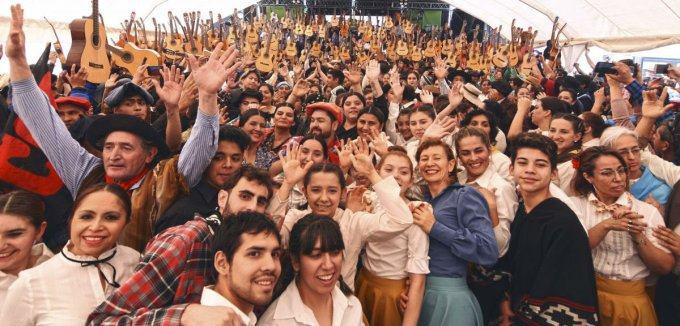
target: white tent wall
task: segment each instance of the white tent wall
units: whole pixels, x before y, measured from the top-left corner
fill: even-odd
[[[557,15],[562,24],[567,23],[562,39],[573,44],[589,43],[611,52],[630,52],[648,50],[667,45],[680,43],[680,0],[647,0],[643,1],[631,0],[444,0],[453,6],[485,22],[494,28],[499,25],[510,26],[514,17],[517,26],[526,27],[531,26],[539,31],[537,41],[544,41],[550,38],[553,20]],[[510,28],[504,28],[502,32],[507,38],[510,34]]]

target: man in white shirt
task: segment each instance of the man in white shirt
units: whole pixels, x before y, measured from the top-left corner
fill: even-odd
[[[280,238],[276,224],[264,214],[246,211],[230,217],[221,225],[215,236],[213,244],[213,261],[217,276],[215,285],[204,287],[200,303],[206,306],[218,306],[231,308],[240,318],[244,325],[255,326],[257,319],[252,309],[257,305],[264,306],[271,301],[274,289],[281,272],[280,256],[282,251],[280,244]]]

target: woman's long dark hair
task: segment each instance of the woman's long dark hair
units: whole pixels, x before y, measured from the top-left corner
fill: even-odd
[[[286,256],[282,261],[282,273],[274,293],[272,300],[276,300],[290,283],[295,281],[296,277],[296,273],[292,266],[292,261],[299,262],[301,256],[311,254],[315,248],[317,240],[320,244],[319,248],[322,253],[340,251],[346,249],[339,224],[331,218],[310,213],[295,223],[290,233],[289,247],[287,251]],[[351,295],[352,291],[344,281],[341,276],[338,281],[341,291],[347,296]]]

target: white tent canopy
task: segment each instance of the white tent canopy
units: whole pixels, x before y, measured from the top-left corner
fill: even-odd
[[[444,0],[453,6],[483,21],[493,27],[504,25],[502,32],[508,38],[510,34],[509,26],[514,18],[517,26],[525,28],[531,26],[539,31],[536,41],[544,41],[550,39],[554,17],[558,16],[561,24],[567,23],[562,40],[568,40],[570,45],[588,43],[612,52],[630,52],[652,49],[667,45],[680,43],[680,0],[521,0]]]

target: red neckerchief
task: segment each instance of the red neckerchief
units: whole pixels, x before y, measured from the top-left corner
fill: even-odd
[[[146,166],[139,174],[132,178],[126,181],[117,181],[107,175],[105,177],[105,183],[108,184],[115,184],[121,187],[125,190],[128,191],[138,182],[148,173],[149,170]]]

